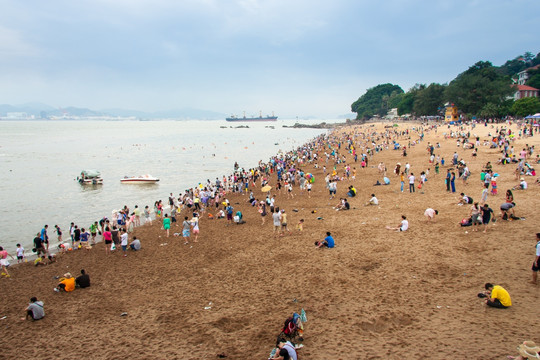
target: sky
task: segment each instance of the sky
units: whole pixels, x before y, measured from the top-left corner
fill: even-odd
[[[327,0],[23,0],[0,0],[0,103],[16,105],[32,102],[40,102],[56,107],[77,106],[96,110],[118,108],[148,111],[194,108],[232,114],[274,113],[280,117],[311,116],[329,118],[350,112],[350,105],[371,87],[388,82],[399,85],[406,91],[417,83],[447,83],[476,62],[482,60],[498,65],[528,51],[536,55],[540,50],[540,43],[537,30],[540,19],[540,0]]]

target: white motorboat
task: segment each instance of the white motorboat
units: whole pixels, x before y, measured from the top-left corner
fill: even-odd
[[[122,179],[121,178],[121,183],[132,183],[136,184],[151,183],[155,183],[159,182],[159,178],[154,177],[148,174],[145,175],[135,176],[130,177],[126,176]]]
[[[81,176],[77,177],[77,181],[82,185],[99,185],[103,184],[103,180],[100,175],[100,172],[96,170],[83,170],[80,175]]]

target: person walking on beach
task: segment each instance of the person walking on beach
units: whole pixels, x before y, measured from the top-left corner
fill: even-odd
[[[54,226],[55,228],[56,233],[57,231],[57,235],[59,243],[63,242],[62,241],[62,232],[59,226],[57,225]]]
[[[106,227],[104,232],[103,233],[103,238],[105,245],[105,249],[106,255],[109,255],[110,253],[113,241],[112,238],[112,232],[111,232],[109,227]]]
[[[281,211],[281,227],[282,235],[284,235],[286,230],[289,234],[291,233],[289,229],[288,230],[287,215],[284,209],[282,210]]]
[[[402,171],[400,176],[401,188],[401,192],[404,192],[404,187],[405,173],[403,172]]]
[[[411,172],[411,173],[408,178],[409,182],[409,187],[410,193],[416,192],[415,191],[415,178],[414,173]]]
[[[49,238],[47,233],[48,225],[45,225],[43,229],[41,231],[40,236],[42,240],[42,241],[45,245],[47,251],[48,253],[49,247]]]
[[[69,230],[70,235],[72,244],[72,248],[74,248],[75,241],[74,237],[74,233],[75,227],[74,222],[71,222]]]
[[[536,285],[537,281],[538,273],[540,269],[540,233],[536,233],[536,239],[537,243],[535,247],[535,258],[532,265],[532,281],[531,283]]]
[[[184,244],[188,244],[189,242],[190,235],[191,231],[191,224],[188,220],[188,218],[186,215],[182,224],[183,229],[182,231],[182,235],[184,239]]]
[[[191,221],[193,229],[192,230],[193,233],[195,237],[194,242],[198,242],[198,238],[200,230],[199,227],[199,215],[196,213],[194,213],[194,216]]]
[[[18,243],[16,246],[17,246],[16,253],[17,259],[17,263],[21,263],[24,262],[25,253],[24,252],[24,247],[20,246],[22,245]]]
[[[486,233],[488,225],[494,213],[492,209],[490,208],[488,204],[484,204],[481,208],[482,218],[482,223],[484,224],[484,228],[483,233]]]
[[[455,179],[456,177],[455,172],[452,172],[451,175],[450,184],[451,188],[451,192],[454,193],[456,192],[455,185]]]
[[[470,213],[472,225],[473,226],[472,231],[478,231],[478,226],[482,224],[481,209],[478,202],[476,202],[472,205],[471,209],[471,213]]]
[[[262,224],[260,225],[264,225],[265,221],[265,218],[267,214],[266,211],[266,204],[262,200],[259,204],[259,208],[258,210],[260,214],[262,219]]]
[[[98,223],[96,220],[95,222],[91,224],[89,228],[91,236],[91,245],[95,245],[96,243],[95,239],[97,234],[98,228]]]
[[[166,230],[167,236],[168,238],[169,236],[169,230],[171,225],[171,221],[167,214],[165,214],[163,220],[163,229]]]
[[[10,277],[7,267],[10,265],[8,260],[7,259],[8,255],[9,256],[14,260],[14,257],[11,255],[5,250],[0,245],[0,265],[2,269],[2,275],[8,277]]]
[[[74,228],[74,242],[77,243],[77,247],[81,246],[80,245],[80,241],[81,231],[78,227],[78,225],[75,225]],[[75,249],[75,245],[73,245],[74,250]]]
[[[140,220],[140,210],[137,205],[134,206],[134,210],[133,212],[135,216],[134,222],[134,226],[137,227],[141,225]]]
[[[233,223],[233,209],[234,209],[229,203],[226,208],[227,225],[232,225]]]
[[[121,231],[121,241],[120,245],[121,245],[124,256],[125,257],[127,257],[128,236],[127,232],[125,228],[122,228]]]
[[[451,173],[449,168],[447,171],[447,173],[445,179],[446,187],[446,191],[449,192],[450,192],[450,187]]]
[[[275,207],[273,214],[272,213],[273,225],[273,232],[275,237],[277,237],[280,235],[281,223],[281,214],[278,206],[276,209]]]
[[[148,224],[152,225],[152,222],[150,214],[149,206],[147,204],[144,209],[145,225]]]

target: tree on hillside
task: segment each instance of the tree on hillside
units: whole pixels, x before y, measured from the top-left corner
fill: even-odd
[[[445,86],[440,84],[432,83],[427,87],[418,91],[415,98],[413,107],[413,111],[417,116],[421,116],[438,115],[439,109],[444,103],[444,96]]]
[[[535,66],[539,64],[540,64],[540,53],[538,53],[535,58],[531,61],[531,66]]]
[[[410,114],[414,114],[413,108],[416,97],[419,91],[425,89],[425,85],[416,83],[407,93],[402,95],[401,101],[399,102],[397,107],[398,109],[398,114],[401,115]]]
[[[395,97],[404,92],[398,85],[388,84],[381,84],[367,90],[367,92],[351,105],[351,111],[357,113],[357,119],[366,119],[376,115],[382,116],[387,114],[389,103],[393,101]]]
[[[523,117],[540,112],[540,100],[535,97],[529,97],[523,98],[515,101],[512,107],[512,111],[516,116]]]
[[[528,79],[526,83],[526,85],[539,89],[540,89],[540,69],[537,69],[533,70],[529,70],[528,73],[529,78]]]
[[[483,108],[489,103],[496,105],[501,105],[513,92],[510,77],[502,75],[490,62],[485,62],[479,61],[464,72],[458,75],[446,88],[444,96],[445,100],[451,102],[455,103],[457,107],[465,113],[471,115],[478,115]]]
[[[516,59],[506,61],[504,65],[503,65],[498,68],[501,74],[503,75],[507,75],[512,76],[527,68],[528,66],[526,62],[524,60],[523,56],[519,56],[515,58]]]

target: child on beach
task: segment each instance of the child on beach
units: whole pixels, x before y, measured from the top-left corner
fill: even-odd
[[[7,270],[7,267],[10,265],[8,260],[7,259],[8,255],[9,256],[14,260],[13,256],[11,255],[5,250],[0,245],[0,265],[2,269],[2,273],[1,273],[3,276],[10,277],[10,276]]]
[[[186,215],[182,224],[183,229],[182,234],[182,235],[184,239],[184,244],[188,244],[190,236],[191,230],[191,224],[188,220],[188,218]]]
[[[125,257],[127,257],[128,236],[128,235],[125,228],[122,228],[121,231],[122,232],[121,237],[121,241],[120,245],[121,245],[124,256]]]
[[[144,210],[145,224],[152,224],[152,221],[150,216],[149,205],[145,206]]]
[[[387,226],[386,229],[401,232],[403,232],[408,230],[409,224],[407,220],[405,215],[401,215],[402,219],[401,223],[397,227],[393,227]]]
[[[171,225],[171,221],[167,214],[165,214],[163,220],[163,229],[166,230],[167,236],[168,238],[169,236],[169,230]]]
[[[297,225],[297,230],[301,232],[303,231],[303,229],[304,219],[300,219]]]
[[[194,213],[194,217],[191,220],[192,225],[193,227],[192,231],[195,236],[194,242],[198,242],[198,236],[200,231],[199,226],[199,219],[198,214]]]
[[[24,248],[20,245],[22,244],[17,244],[17,248],[16,252],[17,256],[17,263],[20,263],[24,261]]]
[[[57,233],[59,243],[63,242],[62,241],[62,232],[59,226],[57,225],[54,226]]]

